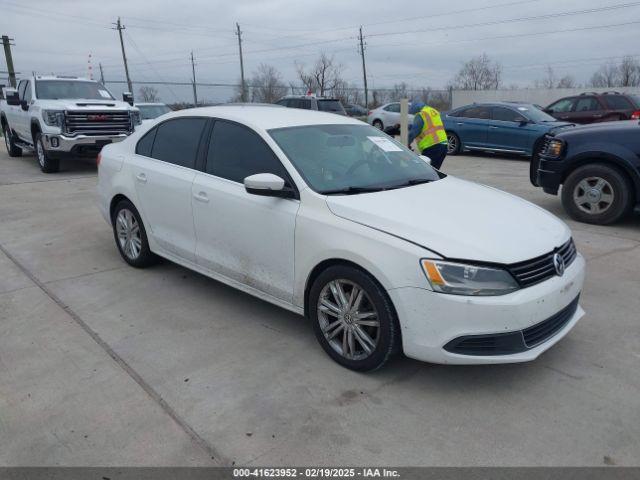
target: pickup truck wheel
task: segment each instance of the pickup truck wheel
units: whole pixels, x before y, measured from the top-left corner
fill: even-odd
[[[59,159],[51,159],[44,146],[43,138],[41,133],[37,133],[35,138],[36,150],[36,155],[42,172],[47,173],[54,173],[59,171]]]
[[[596,163],[583,166],[572,172],[565,181],[562,188],[562,202],[569,215],[576,220],[587,223],[603,225],[614,223],[629,213],[633,205],[633,192],[631,183],[626,175],[610,165]]]
[[[8,153],[10,157],[18,157],[22,155],[22,150],[20,147],[16,146],[13,137],[9,128],[5,126],[3,130],[4,139],[6,148]]]

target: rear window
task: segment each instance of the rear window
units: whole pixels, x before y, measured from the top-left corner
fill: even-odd
[[[625,97],[617,95],[608,95],[602,97],[605,103],[609,109],[616,110],[624,110],[633,108],[631,104]]]
[[[630,95],[629,98],[635,103],[635,107],[638,108],[640,108],[640,95]]]
[[[344,108],[339,100],[318,100],[318,110],[322,111],[329,112],[344,114],[345,112]]]

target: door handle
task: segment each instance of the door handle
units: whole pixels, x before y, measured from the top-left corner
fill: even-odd
[[[209,201],[207,194],[204,192],[198,192],[193,195],[194,199],[203,203],[208,203]]]
[[[490,129],[498,129],[498,127],[496,126],[489,126]]]
[[[138,173],[140,174],[136,175],[136,179],[141,183],[145,183],[147,182],[147,178],[145,174],[143,173]]]
[[[457,122],[457,125],[461,126],[465,124],[462,122]]]

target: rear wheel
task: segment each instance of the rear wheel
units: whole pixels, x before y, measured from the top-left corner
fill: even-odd
[[[10,157],[18,157],[22,155],[22,149],[16,145],[13,136],[9,127],[6,124],[3,129],[3,133],[6,149]]]
[[[380,129],[378,130],[383,130],[384,128],[383,124],[381,120],[374,120],[373,125],[374,127]]]
[[[582,166],[572,172],[565,181],[562,188],[562,202],[569,215],[576,220],[588,223],[605,225],[616,222],[629,213],[633,205],[633,188],[627,176],[616,168],[605,164],[595,164]]]
[[[35,143],[36,155],[42,172],[47,173],[54,173],[59,171],[59,159],[55,159],[51,158],[44,145],[43,137],[41,133],[37,133],[35,137]]]
[[[143,268],[151,265],[157,262],[157,257],[150,250],[146,233],[142,220],[135,206],[129,200],[122,200],[116,206],[112,215],[112,223],[115,241],[118,249],[123,259],[130,265],[137,268]]]
[[[452,132],[447,132],[447,155],[455,155],[459,154],[461,149],[460,140],[456,134]]]
[[[400,343],[396,316],[386,292],[367,274],[355,268],[347,266],[333,266],[321,273],[311,288],[309,296],[309,307],[316,337],[327,354],[338,363],[350,369],[360,371],[370,371],[382,367],[397,349]]]

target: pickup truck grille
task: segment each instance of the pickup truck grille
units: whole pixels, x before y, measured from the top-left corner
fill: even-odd
[[[553,259],[555,253],[561,254],[566,268],[575,260],[577,253],[574,242],[571,239],[563,245],[552,252],[542,256],[526,261],[511,265],[508,268],[522,287],[528,287],[546,280],[556,275],[555,267]]]
[[[132,125],[131,118],[128,111],[65,111],[65,133],[72,135],[82,134],[89,135],[102,135],[129,134],[133,130]]]

